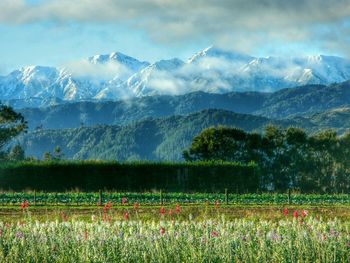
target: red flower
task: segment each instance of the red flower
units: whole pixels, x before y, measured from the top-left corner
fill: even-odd
[[[307,211],[303,210],[301,213],[301,215],[303,218],[306,217],[307,213]]]
[[[129,215],[127,211],[124,215],[124,219],[127,220],[129,219]]]
[[[122,197],[121,201],[123,206],[124,205],[125,205],[127,201],[128,200],[124,197]]]
[[[215,208],[217,209],[219,205],[219,202],[216,200],[214,203]]]
[[[284,216],[287,216],[288,212],[287,208],[284,208],[283,211]]]
[[[139,207],[139,205],[136,201],[134,204],[134,209],[138,209]]]
[[[160,233],[161,235],[165,234],[165,230],[162,226],[160,229]]]
[[[107,205],[105,203],[103,210],[104,213],[108,212],[107,211]]]
[[[25,205],[23,201],[21,204],[21,209],[23,210],[25,207]]]
[[[179,204],[176,204],[176,206],[175,210],[176,214],[179,214],[180,212],[180,208]]]
[[[110,200],[107,204],[107,209],[110,209],[112,204],[111,204]]]
[[[164,207],[161,207],[160,209],[160,213],[161,215],[165,214],[165,210]]]
[[[296,211],[293,212],[293,216],[296,220],[298,217],[298,212]]]
[[[218,237],[218,232],[214,231],[211,232],[211,237]]]
[[[26,199],[25,203],[24,203],[26,208],[30,207],[29,206],[29,203]]]

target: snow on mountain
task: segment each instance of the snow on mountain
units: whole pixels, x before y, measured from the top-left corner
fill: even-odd
[[[204,58],[218,58],[237,63],[247,63],[253,59],[251,56],[234,52],[230,51],[226,51],[215,47],[214,46],[210,46],[194,55],[189,59],[188,59],[187,63],[195,63],[200,61]]]
[[[177,58],[166,60],[161,60],[151,64],[117,52],[105,55],[96,55],[76,64],[62,68],[35,66],[24,67],[0,78],[0,101],[15,101],[17,105],[41,106],[46,103],[52,103],[65,101],[94,100],[108,99],[113,100],[132,97],[149,96],[159,94],[175,95],[196,91],[203,91],[217,93],[223,93],[233,91],[274,91],[282,88],[312,84],[328,84],[350,80],[350,61],[344,58],[324,55],[300,57],[269,57],[257,58],[235,52],[223,50],[215,47],[209,47],[197,53],[185,62]]]
[[[12,72],[6,76],[0,77],[0,100],[5,101],[15,101],[17,105],[22,105],[26,100],[30,106],[35,106],[35,102],[39,107],[44,102],[50,101],[51,104],[54,101],[68,101],[89,100],[94,98],[109,86],[122,83],[139,70],[149,65],[149,62],[142,62],[134,58],[116,52],[108,55],[98,55],[91,57],[84,61],[80,61],[63,68],[59,68],[38,66],[28,66]],[[106,73],[108,70],[113,78],[105,80]]]
[[[114,63],[118,63],[126,67],[130,70],[134,72],[136,72],[149,65],[149,63],[144,61],[140,61],[132,57],[123,54],[119,52],[114,52],[114,53],[103,55],[96,55],[87,59],[92,64],[104,64],[114,62]]]

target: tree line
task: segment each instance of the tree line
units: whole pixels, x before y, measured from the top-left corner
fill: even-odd
[[[302,129],[294,127],[284,129],[271,125],[267,125],[262,134],[256,133],[250,133],[236,128],[222,127],[213,127],[203,130],[199,135],[194,138],[190,147],[182,153],[185,160],[190,161],[220,160],[247,163],[253,161],[258,165],[259,169],[260,187],[262,191],[270,190],[277,191],[285,191],[288,189],[298,190],[302,192],[341,193],[339,192],[349,193],[350,185],[350,134],[345,134],[341,136],[337,136],[336,132],[332,130],[324,130],[314,134],[309,135]]]

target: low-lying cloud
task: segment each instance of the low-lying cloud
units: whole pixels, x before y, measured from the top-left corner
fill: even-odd
[[[81,78],[85,78],[94,79],[102,81],[106,81],[114,79],[126,80],[133,72],[125,66],[115,61],[111,61],[104,63],[93,64],[87,60],[80,60],[76,61],[73,61],[62,66],[75,77]]]

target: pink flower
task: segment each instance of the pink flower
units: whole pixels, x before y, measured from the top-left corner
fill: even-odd
[[[301,213],[301,215],[303,218],[307,216],[308,212],[305,210],[304,209]]]
[[[284,216],[287,216],[288,212],[287,208],[284,208],[283,211]]]
[[[165,229],[162,227],[160,227],[160,233],[161,235],[165,234]]]
[[[293,216],[296,220],[298,217],[298,212],[296,211],[293,212]]]
[[[179,214],[180,212],[180,208],[179,204],[176,204],[176,206],[175,210],[176,214]]]
[[[129,219],[129,215],[127,211],[124,215],[124,219],[127,220]]]
[[[219,233],[218,235],[218,232],[217,232],[213,230],[212,232],[211,230],[211,237],[218,237]]]

